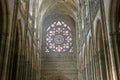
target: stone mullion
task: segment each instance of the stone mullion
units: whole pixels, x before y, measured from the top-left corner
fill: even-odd
[[[12,80],[12,75],[13,77],[12,73],[13,69],[12,71],[13,67],[14,62],[13,64],[14,58],[15,53],[14,55],[15,51],[15,45],[16,33],[16,28],[14,26],[13,32],[15,33],[12,33],[11,38],[11,44],[10,53],[8,65],[9,64],[8,68],[9,70],[8,69],[9,73],[9,78],[8,76],[9,80]]]
[[[29,76],[28,75],[30,70],[29,69],[29,59],[30,61],[29,56],[30,52],[29,47],[30,47],[29,42],[29,35],[27,35],[26,38],[26,53],[25,51],[26,55],[26,80],[30,79],[29,78]],[[29,34],[28,31],[27,34]]]
[[[34,67],[34,62],[36,58],[33,57],[37,57],[35,56],[36,53],[35,53],[36,51],[35,51],[35,48],[36,47],[35,44],[36,42],[35,41],[36,41],[36,36],[34,36],[34,33],[36,33],[35,30],[34,26],[35,26],[35,11],[36,9],[35,9],[35,3],[36,3],[36,0],[35,1],[34,0],[32,4],[34,5],[32,6],[32,12],[33,12],[32,18],[34,18],[32,19],[32,24],[30,25],[31,27],[30,29],[31,29],[31,36],[30,37],[31,37],[31,54],[30,54],[30,57],[31,57],[31,65],[32,65],[32,70],[31,70],[31,74],[32,76],[31,76],[31,80],[34,80],[34,78],[36,77],[36,75],[35,76],[33,75],[35,71],[35,69],[36,67]],[[30,6],[30,1],[29,1],[28,6]],[[28,9],[29,10],[29,9]],[[29,11],[28,11],[29,12]],[[28,14],[29,14],[29,13]],[[36,49],[37,50],[37,49]]]
[[[91,80],[95,80],[95,73],[94,68],[94,64],[93,55],[91,60],[92,62],[92,75],[93,79]]]
[[[36,39],[36,35],[33,34],[36,33],[35,30],[34,26],[35,28],[35,13],[36,9],[35,10],[36,1],[37,0],[33,1],[33,8],[32,6],[33,10],[32,8],[33,12],[33,18],[34,20],[31,21],[33,21],[32,24],[32,30],[33,28],[32,33],[32,37],[33,35],[32,42],[32,50],[33,48],[32,53],[32,80],[33,80],[35,76],[33,75],[34,73],[33,69],[34,70],[35,69],[34,64],[35,59],[33,59],[33,55],[35,58],[35,53],[36,55],[34,47],[37,47],[33,44],[36,44],[34,43]]]
[[[36,53],[35,51],[36,57],[37,62],[38,60],[36,70],[37,74],[36,75],[36,79],[41,79],[39,78],[40,74],[39,76],[40,69],[39,68],[39,62],[40,64],[38,56],[40,55],[39,52],[39,30],[37,22],[37,19],[35,15],[35,19],[36,31],[35,29],[36,33],[36,37],[35,40],[37,44],[36,47]],[[36,2],[37,6],[36,4],[35,7],[32,9],[35,9],[35,14],[39,15],[38,14],[37,11],[38,13],[38,9],[35,8],[36,7],[38,8],[38,2],[40,0],[36,0]]]
[[[96,72],[95,70],[96,78],[96,80],[100,80],[100,73],[99,75],[100,71],[99,60],[99,53],[97,51],[94,57],[95,59],[95,68]]]
[[[96,72],[95,67],[95,56],[94,58],[95,54],[95,50],[94,49],[95,47],[93,39],[92,40],[92,46],[93,44],[92,50],[92,54],[91,61],[92,59],[92,64],[93,76],[93,80],[96,80],[96,76],[94,75],[96,75],[95,70]],[[93,36],[93,34],[91,35]],[[92,32],[92,31],[91,30],[91,32]],[[94,38],[95,37],[93,37],[93,38]]]
[[[96,80],[96,72],[95,61],[95,56],[94,58],[95,54],[94,53],[93,58],[93,64],[94,76],[94,80]]]
[[[76,36],[78,36],[78,38],[76,38],[76,43],[77,47],[76,45],[77,49],[77,66],[78,74],[77,78],[79,79],[80,75],[80,61],[79,57],[80,59],[79,55],[81,55],[80,51],[81,49],[79,41],[80,43],[80,36],[79,38],[80,32],[80,11],[79,10],[80,6],[78,6],[78,10],[77,17],[78,21],[75,23],[77,24],[76,29]],[[79,16],[78,17],[78,15],[79,15]],[[77,29],[78,29],[78,30],[77,31]],[[77,46],[77,44],[78,44],[78,45]]]
[[[90,72],[91,66],[90,68],[91,63],[90,58],[91,51],[90,50],[90,43],[89,41],[88,52],[88,77],[89,75],[88,80],[90,80],[91,75]],[[90,42],[90,37],[89,40]]]
[[[104,56],[105,52],[103,47],[103,51],[102,48],[99,53],[100,53],[101,64],[100,62],[101,66],[101,76],[102,80],[107,80],[107,72],[106,67],[105,54]]]
[[[24,35],[24,55],[26,59],[23,61],[25,61],[24,66],[24,70],[23,70],[25,73],[25,75],[21,77],[24,77],[23,80],[26,79],[27,80],[28,76],[27,75],[29,70],[27,69],[29,66],[27,62],[28,62],[28,55],[31,53],[27,53],[27,49],[26,51],[27,45],[27,38],[28,40],[27,36],[28,32],[28,29],[29,25],[28,27],[29,22],[28,24],[29,12],[29,2],[30,1],[26,0],[25,5],[26,3],[25,8],[26,6],[26,13],[25,22],[25,26],[24,30],[25,28]]]
[[[93,62],[93,66],[94,76],[94,80],[96,80],[96,73],[95,60],[95,56],[94,58],[95,54],[96,54],[94,49],[95,45],[93,47],[93,59],[92,57]]]
[[[93,76],[92,65],[92,60],[90,63],[90,74],[89,72],[90,76],[90,79],[88,80],[93,80]]]
[[[100,68],[101,66],[99,64],[100,58],[99,57],[100,55],[97,51],[96,59],[96,63],[97,75],[97,80],[98,80],[102,79],[99,77],[101,76],[100,73]]]
[[[88,56],[89,58],[88,53],[88,43],[86,42],[87,43],[86,46],[85,56],[86,58],[85,62],[86,74],[86,80],[90,79],[89,78],[88,69],[88,60],[89,62]],[[87,26],[86,27],[87,29]],[[87,36],[87,35],[86,34],[86,36]]]
[[[89,80],[90,75],[89,72],[89,68],[90,70],[89,65],[89,61],[90,63],[89,58],[89,49],[87,49],[87,76],[88,76],[87,80]],[[88,45],[87,48],[89,48]]]
[[[94,63],[94,67],[95,75],[95,80],[97,80],[97,75],[96,71],[97,73],[96,66],[96,58],[94,53],[94,60],[93,58]]]
[[[86,43],[84,55],[85,61],[84,65],[85,75],[85,80],[88,80],[87,67],[88,62],[87,64],[88,60],[87,52],[88,54],[87,47],[87,41],[85,39],[88,39],[86,38],[87,36],[87,27],[88,29],[87,24],[87,19],[85,13],[86,15],[86,2],[85,0],[83,5],[84,7],[83,13],[85,14],[83,14],[84,18],[83,17],[84,22],[84,26],[83,33],[82,33],[84,37],[84,40],[83,39],[84,43]]]
[[[93,61],[94,59],[94,64],[95,76],[95,80],[99,80],[97,78],[97,72],[96,61],[96,53],[95,52],[94,57]]]
[[[90,80],[92,80],[92,75],[91,64],[92,64],[91,61],[91,45],[89,45],[89,68],[90,66],[89,71],[89,76],[90,74],[89,79]]]
[[[98,62],[99,60],[98,64],[99,62],[99,67],[100,67],[99,71],[100,75],[99,73],[100,77],[100,80],[103,80],[102,71],[102,66],[104,66],[100,63],[102,62],[101,57],[101,53],[98,51],[97,50],[98,56]]]
[[[93,44],[95,44],[93,40],[94,40],[94,31],[93,33],[94,29],[92,23],[93,18],[92,20],[92,13],[91,8],[92,4],[91,6],[91,0],[88,0],[89,5],[88,3],[89,6],[89,10],[90,22],[90,28],[92,33],[91,34],[92,39],[91,40],[91,45],[93,45],[92,49],[91,58],[91,69],[93,74],[92,75],[93,80],[96,80],[96,75],[95,77],[96,73],[95,74],[96,70],[95,67],[96,69],[95,64],[95,56],[94,58],[95,54],[95,45]]]
[[[94,30],[92,22],[92,17],[91,19],[92,15],[91,16],[92,13],[90,9],[89,10],[90,14],[89,12],[90,16],[90,21],[91,31],[91,35],[92,39],[91,40],[91,45],[93,45],[92,48],[92,57],[91,55],[92,64],[93,76],[93,80],[96,80],[96,75],[95,71],[96,73],[95,61],[95,57],[94,57],[96,53],[95,52],[95,48],[94,35]],[[89,9],[90,7],[90,0],[89,1]]]
[[[93,75],[92,64],[93,64],[92,61],[92,46],[90,41],[90,72],[91,76],[90,74],[90,80],[93,80]]]
[[[84,65],[85,61],[84,53],[81,54],[82,58],[81,60],[82,60],[81,68],[81,72],[83,79],[84,80],[83,71],[85,67]]]
[[[18,1],[15,1],[15,2],[14,6],[15,4],[14,9],[13,20],[12,25],[12,29],[10,29],[14,31],[12,31],[10,37],[11,35],[10,41],[11,39],[10,43],[10,47],[11,45],[10,49],[8,57],[9,55],[8,59],[8,63],[7,61],[8,67],[7,65],[8,70],[7,70],[9,75],[5,78],[7,78],[7,80],[12,80],[13,75],[12,74],[13,60],[15,53],[14,55],[15,51],[14,53],[15,49],[15,45],[16,33],[16,28],[17,30],[16,26],[16,22],[18,9]]]
[[[85,47],[85,73],[86,77],[85,75],[86,79],[87,80],[88,80],[87,69],[87,50],[86,52],[87,47]]]
[[[93,46],[91,41],[91,66],[92,78],[91,80],[94,80],[94,70],[93,57]],[[92,39],[91,40],[92,42]]]
[[[86,59],[85,54],[85,48],[84,46],[84,51],[83,56],[84,54],[83,63],[83,76],[84,74],[83,80],[87,80],[84,78],[86,78],[85,67],[86,69],[85,62]]]

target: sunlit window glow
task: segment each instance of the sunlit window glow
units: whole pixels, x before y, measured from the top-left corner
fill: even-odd
[[[71,32],[71,28],[66,24],[64,23],[66,22],[60,21],[56,21],[58,22],[53,22],[53,24],[52,24],[48,27],[46,31],[47,31],[46,34],[46,40],[45,38],[46,45],[45,50],[46,48],[46,52],[51,52],[49,51],[58,52],[63,52],[67,51],[72,52],[72,48],[73,40]]]

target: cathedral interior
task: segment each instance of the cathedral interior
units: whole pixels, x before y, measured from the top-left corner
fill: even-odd
[[[0,0],[0,80],[120,80],[120,0]]]

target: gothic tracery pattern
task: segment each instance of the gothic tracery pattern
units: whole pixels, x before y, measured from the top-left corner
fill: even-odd
[[[71,28],[66,24],[62,21],[58,21],[56,22],[55,22],[52,24],[47,28],[46,39],[46,52],[50,52],[48,51],[50,50],[54,52],[64,52],[70,50],[70,52],[72,52],[71,47],[73,43],[73,41],[71,32]]]

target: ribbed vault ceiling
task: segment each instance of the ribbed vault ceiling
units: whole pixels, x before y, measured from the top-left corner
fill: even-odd
[[[78,9],[77,10],[78,6],[78,2],[77,1],[79,0],[42,0],[41,6],[40,7],[40,11],[42,18],[43,19],[48,16],[50,15],[57,14],[63,14],[71,16],[75,21],[77,15]]]

